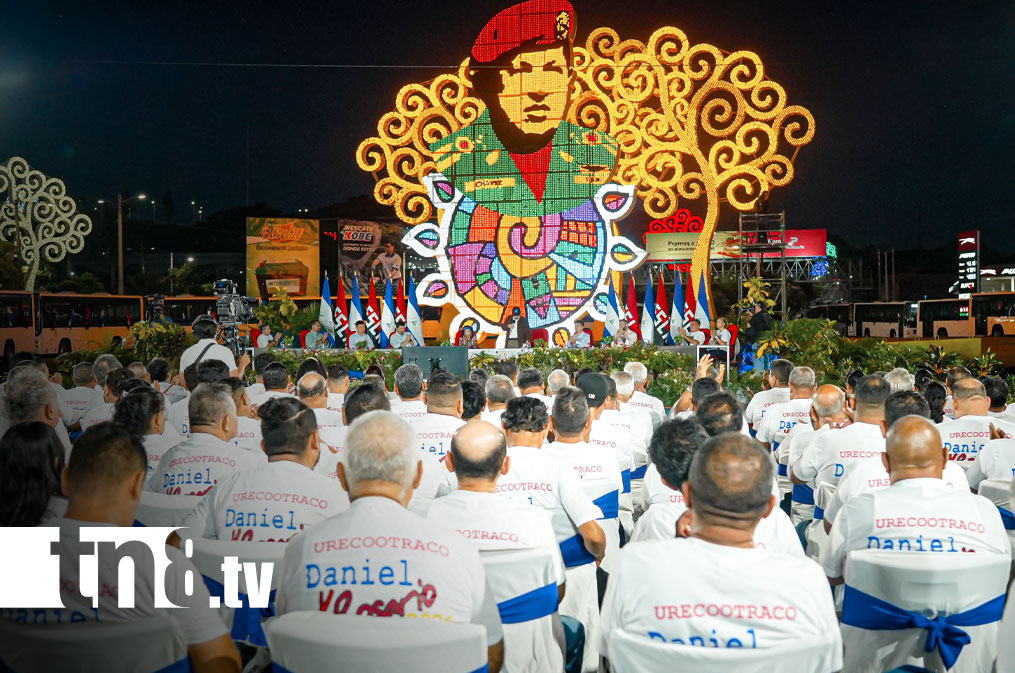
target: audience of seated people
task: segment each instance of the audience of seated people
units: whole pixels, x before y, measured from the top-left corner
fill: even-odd
[[[610,634],[615,629],[676,646],[777,648],[827,638],[836,667],[843,664],[833,588],[843,581],[851,551],[874,549],[923,553],[963,551],[1012,557],[1003,511],[975,492],[986,479],[1010,482],[1015,471],[1015,434],[1005,381],[954,368],[941,385],[929,370],[898,369],[821,385],[821,373],[777,358],[767,375],[769,388],[742,402],[706,366],[671,412],[647,392],[649,374],[643,363],[631,362],[621,371],[543,372],[508,359],[460,378],[440,369],[427,376],[415,363],[396,368],[392,393],[379,366],[361,374],[308,357],[291,371],[269,352],[253,359],[254,383],[246,386],[233,362],[194,354],[177,377],[165,358],[123,366],[109,354],[74,367],[67,391],[51,380],[44,361],[22,356],[0,393],[0,526],[132,525],[144,491],[192,497],[194,506],[168,541],[174,570],[167,578],[167,596],[185,610],[155,609],[152,581],[135,584],[136,607],[122,610],[110,596],[100,596],[97,610],[73,589],[79,572],[76,561],[60,564],[64,605],[87,621],[125,621],[163,613],[180,622],[193,671],[238,671],[243,661],[199,580],[185,593],[183,572],[193,567],[180,550],[194,538],[285,544],[274,610],[433,618],[484,625],[490,671],[597,671],[613,659]],[[510,588],[490,585],[482,554],[541,549],[553,560],[558,613],[580,626],[556,632],[552,645],[521,641],[503,626],[495,594]],[[760,607],[792,606],[793,619],[763,618]],[[99,564],[100,581],[115,582],[116,566]],[[54,552],[75,559],[63,536]]]

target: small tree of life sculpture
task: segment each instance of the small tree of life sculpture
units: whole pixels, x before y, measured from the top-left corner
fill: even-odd
[[[761,194],[790,183],[797,151],[813,139],[816,122],[806,108],[788,104],[785,89],[767,77],[759,55],[749,51],[725,52],[707,43],[692,44],[680,28],[657,28],[646,41],[623,39],[607,26],[592,30],[582,46],[574,44],[575,10],[561,0],[531,0],[501,12],[481,32],[471,56],[462,61],[457,71],[403,87],[396,96],[394,110],[380,117],[377,135],[362,141],[357,150],[358,166],[376,177],[374,197],[412,227],[405,242],[422,255],[438,258],[438,271],[419,284],[420,303],[456,303],[462,319],[475,317],[486,332],[498,332],[514,306],[521,305],[532,326],[547,326],[557,344],[567,337],[566,320],[586,311],[600,317],[610,275],[635,268],[644,258],[644,252],[618,233],[615,222],[632,209],[635,196],[649,216],[662,219],[685,207],[705,222],[693,254],[690,277],[695,297],[703,281],[711,304],[709,252],[722,207],[751,211]],[[552,89],[560,59],[567,75],[562,119],[554,134],[536,125],[520,142],[492,124],[498,143],[469,129],[489,130],[489,82],[489,69],[520,66],[520,72],[541,74],[543,81],[522,80],[522,88]],[[546,190],[553,190],[553,161],[585,152],[571,163],[590,163],[586,191],[567,186],[562,195],[544,191],[538,207],[525,209],[537,190],[503,171],[516,169],[539,151],[538,132],[553,140]],[[505,54],[515,62],[484,64],[483,38],[499,17],[509,13],[518,34],[534,36],[518,50]],[[552,219],[569,208],[573,228],[597,228],[601,238],[589,249],[570,245],[581,237]],[[574,216],[575,201],[589,196],[598,212]],[[448,180],[448,139],[459,141],[453,168],[458,173]],[[546,16],[560,17],[563,24],[527,29],[524,21],[547,21]],[[491,203],[484,180],[514,179],[491,186],[503,199]],[[463,276],[455,274],[474,256],[483,266]],[[510,217],[479,217],[463,210],[490,210]],[[513,121],[510,99],[494,102]],[[593,132],[585,137],[561,137],[561,130]],[[546,228],[562,227],[560,235],[547,242]],[[504,74],[500,93],[511,92],[510,74]],[[548,298],[556,311],[536,315]],[[468,238],[485,227],[491,230],[475,242]],[[590,263],[570,268],[569,256]],[[516,161],[501,171],[509,153]],[[562,44],[564,54],[552,50]]]

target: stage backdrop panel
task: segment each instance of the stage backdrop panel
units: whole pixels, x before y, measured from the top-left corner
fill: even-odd
[[[321,293],[320,271],[319,220],[280,218],[246,218],[246,250],[247,280],[246,293],[251,296],[270,297],[276,289],[283,288],[292,296],[317,296]]]

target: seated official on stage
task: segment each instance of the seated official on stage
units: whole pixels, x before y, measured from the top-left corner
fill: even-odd
[[[366,323],[360,320],[355,323],[355,332],[348,337],[348,347],[352,350],[373,350],[376,346],[367,331]]]
[[[304,347],[311,350],[317,350],[330,347],[329,334],[322,331],[322,326],[319,320],[314,320],[311,324],[310,330],[306,334],[304,338]]]
[[[834,639],[836,670],[841,667],[841,638],[831,595],[820,567],[807,558],[755,548],[754,532],[758,522],[775,508],[775,498],[770,491],[775,469],[768,451],[750,438],[736,432],[713,437],[696,452],[684,490],[690,509],[689,538],[641,542],[626,547],[609,581],[602,607],[602,618],[594,638],[604,657],[610,659],[610,631],[617,629],[652,640],[680,645],[726,648],[777,648],[819,637]]]
[[[584,320],[580,318],[574,321],[574,331],[569,338],[567,345],[568,348],[589,348],[592,344],[590,334],[585,329]]]
[[[311,409],[295,398],[269,400],[260,410],[264,452],[267,456],[267,462],[253,468],[224,477],[202,498],[195,509],[183,520],[181,537],[199,537],[224,540],[264,542],[287,542],[300,531],[348,508],[348,497],[336,481],[313,472],[321,451],[316,421]]]
[[[262,324],[260,327],[260,333],[257,338],[256,345],[259,348],[267,348],[275,346],[279,343],[282,338],[282,334],[273,334],[271,326],[267,324]]]
[[[732,358],[733,352],[732,334],[728,326],[728,320],[724,317],[718,317],[716,320],[716,329],[709,343],[713,345],[727,346],[731,347],[730,353]]]
[[[628,321],[624,318],[618,319],[618,328],[617,333],[613,335],[612,345],[624,347],[633,346],[638,340],[638,335],[634,331],[630,329]]]
[[[947,458],[939,431],[930,420],[917,416],[907,416],[896,421],[888,432],[884,461],[891,483],[890,487],[851,497],[837,515],[830,530],[830,544],[823,550],[821,562],[832,584],[841,583],[846,558],[850,551],[864,549],[922,552],[972,552],[1011,555],[1011,547],[997,507],[986,498],[949,487],[942,478]]]
[[[356,419],[349,428],[345,459],[337,465],[338,477],[352,502],[349,509],[302,532],[287,545],[276,603],[277,614],[303,610],[339,614],[447,620],[479,624],[486,628],[491,671],[499,671],[503,654],[501,621],[478,551],[458,533],[420,517],[406,509],[415,487],[420,483],[422,468],[411,425],[388,411],[372,411]]]
[[[688,328],[678,327],[678,332],[682,341],[686,344],[694,346],[706,344],[707,336],[701,329],[700,321],[696,319],[691,319],[688,324]]]
[[[408,346],[418,346],[415,340],[407,330],[406,325],[404,321],[400,320],[396,322],[396,329],[389,337],[389,346],[393,349],[399,349]]]
[[[188,664],[195,673],[237,673],[242,669],[240,656],[217,612],[209,607],[209,593],[201,579],[190,582],[186,575],[201,578],[193,563],[177,549],[167,546],[165,551],[170,561],[163,580],[165,597],[180,608],[154,608],[156,592],[155,577],[148,574],[152,566],[140,562],[137,566],[133,584],[134,608],[119,608],[117,592],[96,592],[96,599],[75,590],[84,583],[81,577],[79,531],[84,526],[133,526],[147,470],[145,451],[138,437],[118,424],[104,421],[88,429],[78,438],[64,477],[69,499],[66,515],[47,523],[61,529],[60,540],[52,550],[60,556],[60,599],[65,607],[54,610],[28,610],[27,614],[49,613],[53,621],[72,626],[77,623],[108,623],[129,622],[153,616],[166,616],[178,622],[187,644]],[[100,587],[116,587],[119,583],[118,557],[112,555],[99,555],[96,581]],[[20,610],[3,610],[7,618],[16,617]],[[82,662],[81,670],[88,670],[88,662]],[[92,607],[94,599],[98,601],[98,608]]]
[[[421,418],[427,414],[427,405],[423,397],[423,387],[424,379],[422,369],[414,363],[403,365],[396,370],[394,376],[394,391],[398,397],[397,401],[393,402],[391,411],[411,423]]]

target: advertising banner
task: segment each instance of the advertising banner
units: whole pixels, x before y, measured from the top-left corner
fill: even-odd
[[[687,261],[691,259],[700,234],[695,232],[675,232],[673,233],[650,233],[645,236],[649,262],[660,262]],[[824,257],[826,253],[827,231],[823,229],[794,229],[785,231],[787,239],[785,254],[787,258],[816,257]],[[738,231],[717,231],[713,239],[710,256],[712,260],[735,259],[739,256]],[[770,258],[780,257],[778,252],[766,252],[763,257]],[[775,243],[779,240],[780,232],[774,232],[770,235]],[[744,234],[749,242],[753,242],[754,234]]]
[[[356,273],[360,287],[367,287],[372,276],[379,283],[385,283],[389,278],[395,283],[401,278],[402,258],[404,254],[404,245],[401,241],[405,228],[400,222],[386,223],[358,220],[338,220],[338,257],[343,276],[348,284],[351,280],[351,276]],[[390,242],[390,254],[387,248]]]
[[[284,288],[290,296],[320,296],[320,263],[319,220],[284,218],[246,218],[246,248],[247,282],[246,293],[251,296],[269,298],[277,288]]]
[[[980,232],[977,230],[958,233],[958,273],[959,281],[958,292],[962,294],[979,292],[980,240]]]

